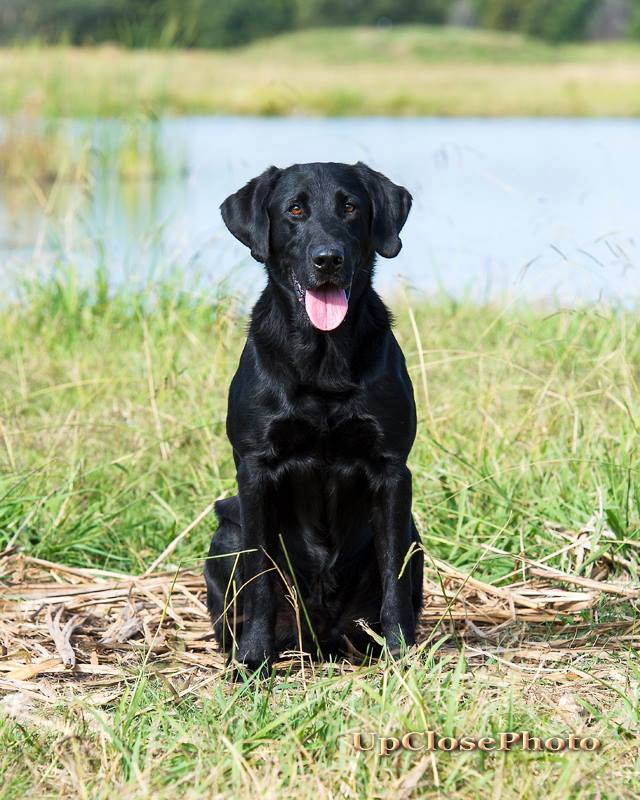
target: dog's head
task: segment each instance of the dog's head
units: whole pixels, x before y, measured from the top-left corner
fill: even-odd
[[[225,200],[221,207],[224,222],[233,235],[250,249],[255,260],[266,264],[271,278],[306,310],[306,317],[318,329],[328,331],[338,327],[347,315],[349,302],[355,302],[370,282],[375,251],[386,258],[396,257],[402,246],[399,235],[411,208],[411,194],[405,189],[359,161],[356,165],[333,163],[298,164],[285,169],[271,167]]]

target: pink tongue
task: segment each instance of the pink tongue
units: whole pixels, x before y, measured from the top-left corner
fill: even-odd
[[[307,289],[305,293],[305,307],[308,315],[313,325],[320,330],[327,331],[337,328],[345,318],[348,308],[348,303],[345,291],[337,287],[328,285],[316,290]]]

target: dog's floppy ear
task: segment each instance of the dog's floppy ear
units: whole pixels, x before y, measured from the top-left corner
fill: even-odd
[[[272,165],[260,175],[250,181],[242,188],[227,198],[220,207],[223,219],[230,232],[241,242],[249,248],[254,259],[263,263],[267,260],[269,253],[269,219],[267,209],[267,204],[270,193],[281,170]]]
[[[399,234],[408,216],[411,207],[412,199],[411,194],[403,187],[395,184],[381,173],[372,169],[362,162],[358,162],[356,166],[369,191],[372,205],[372,231],[375,250],[382,256],[386,258],[392,258],[398,255],[402,247]]]

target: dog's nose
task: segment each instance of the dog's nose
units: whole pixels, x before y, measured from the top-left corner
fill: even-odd
[[[330,247],[322,246],[314,249],[311,253],[311,257],[314,264],[319,270],[327,272],[335,269],[341,266],[344,261],[344,253],[342,249],[338,247]]]

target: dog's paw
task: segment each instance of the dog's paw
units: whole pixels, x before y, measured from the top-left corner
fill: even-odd
[[[246,680],[264,680],[270,677],[272,670],[273,662],[266,660],[258,664],[238,661],[230,658],[227,664],[228,671],[227,674],[231,683],[237,683]]]
[[[249,643],[243,643],[241,639],[235,652],[229,654],[228,665],[232,671],[232,679],[236,680],[243,675],[260,678],[266,678],[271,674],[272,668],[275,661],[275,653],[271,650],[262,646]]]
[[[393,660],[398,660],[403,657],[408,650],[415,644],[415,634],[412,628],[403,628],[399,625],[389,626],[383,633],[385,639],[386,651]]]

